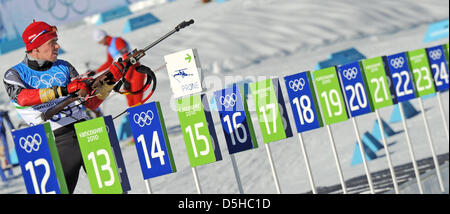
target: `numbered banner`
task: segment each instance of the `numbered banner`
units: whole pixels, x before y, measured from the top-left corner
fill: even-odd
[[[385,107],[390,106],[394,104],[393,99],[393,88],[391,83],[390,85],[390,80],[387,76],[387,73],[385,69],[385,65],[382,57],[374,57],[376,58],[367,59],[362,61],[363,72],[362,73],[366,83],[368,87],[367,88],[369,92],[368,95],[371,101],[371,105],[373,109],[379,109]]]
[[[344,121],[348,119],[346,108],[342,94],[340,85],[335,66],[327,68],[315,71],[313,73],[314,84],[318,95],[321,109],[325,123],[328,125]]]
[[[255,103],[258,120],[263,137],[264,142],[268,143],[294,136],[293,135],[290,124],[280,86],[278,78],[268,79],[260,81],[255,83],[251,83],[250,86],[252,96]]]
[[[315,91],[312,84],[312,79],[309,71],[308,71],[284,77],[286,87],[292,110],[298,133],[304,132],[310,130],[322,127],[323,125],[322,119],[319,110],[318,103],[316,97]]]
[[[259,147],[258,146],[255,133],[248,109],[247,100],[244,92],[244,88],[247,84],[243,87],[239,87],[234,83],[233,86],[222,90],[216,91],[214,95],[221,122],[229,153],[232,154]]]
[[[435,93],[436,91],[433,79],[430,70],[430,66],[428,61],[427,54],[425,49],[417,49],[419,50],[408,51],[407,53],[408,61],[412,71],[412,75],[414,80],[414,83],[417,94],[419,97]]]
[[[127,109],[129,119],[141,168],[144,180],[171,173],[176,172],[176,168],[164,120],[159,102],[156,101]]]
[[[201,67],[198,55],[196,49],[190,49],[164,56],[168,73],[171,88],[175,98],[186,96],[201,92],[203,91],[202,82]]]
[[[114,154],[120,178],[120,182],[122,187],[122,191],[126,192],[132,189],[131,188],[128,177],[127,172],[123,158],[120,147],[119,142],[113,121],[113,119],[111,115],[104,117],[104,121],[106,126],[109,138]]]
[[[338,68],[341,85],[345,92],[345,95],[347,107],[351,116],[354,117],[372,112],[372,108],[367,94],[366,88],[366,84],[363,77],[361,68],[359,62],[355,62],[349,64],[343,65]]]
[[[177,111],[189,159],[191,167],[195,167],[201,165],[210,163],[222,160],[220,149],[214,127],[214,123],[210,112],[203,109],[209,109],[207,98],[205,94],[198,94],[176,100],[177,104]]]
[[[444,91],[449,89],[449,74],[448,65],[446,61],[445,52],[444,48],[442,48],[446,46],[438,45],[440,46],[431,47],[426,49],[429,62],[431,69],[434,82],[437,91]]]
[[[401,102],[407,101],[416,97],[413,84],[413,80],[409,68],[406,53],[400,53],[384,57],[385,62],[388,66],[388,72],[392,82],[394,90],[396,96],[394,101]]]
[[[74,124],[85,168],[91,188],[92,194],[122,194],[122,189],[119,177],[115,158],[113,154],[106,126],[103,117],[99,117],[94,119]]]
[[[18,130],[12,131],[12,136],[14,141],[18,159],[20,164],[26,188],[28,194],[67,194],[68,190],[58,152],[52,131],[49,123],[38,125]]]

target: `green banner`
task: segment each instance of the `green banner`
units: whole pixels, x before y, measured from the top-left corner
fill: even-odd
[[[44,123],[44,127],[50,152],[53,162],[55,169],[56,176],[57,176],[61,194],[67,194],[69,193],[66,182],[65,178],[64,173],[55,141],[53,132],[51,128],[50,123],[46,122],[48,123]]]
[[[122,189],[117,170],[115,158],[113,154],[105,124],[103,117],[99,117],[88,121],[77,123],[74,126],[76,131],[79,144],[87,175],[91,188],[92,194],[122,194]]]
[[[369,90],[368,94],[370,98],[371,104],[372,109],[378,109],[389,106],[393,105],[392,95],[391,94],[388,81],[388,76],[387,78],[384,63],[382,57],[374,57],[376,58],[367,59],[362,61],[362,65],[363,71],[362,73],[364,77]]]
[[[277,98],[272,79],[267,79],[255,83],[251,83],[250,86],[252,96],[255,103],[257,116],[260,127],[263,137],[264,142],[268,143],[280,140],[286,138],[285,126],[283,124],[283,119],[280,112],[279,107],[278,98]]]
[[[445,54],[447,60],[447,64],[449,64],[449,43],[445,44],[443,46]]]
[[[434,81],[431,73],[429,64],[426,51],[425,49],[420,49],[407,52],[408,61],[411,69],[412,74],[414,81],[415,89],[418,95],[419,96],[423,96],[435,93],[436,91],[433,81]]]
[[[202,100],[202,98],[207,98],[203,95],[198,94],[176,100],[177,104],[177,112],[189,159],[191,167],[194,167],[214,162],[221,160],[220,150],[214,130],[210,129],[209,125],[213,126],[214,124],[208,112],[205,112]]]
[[[312,73],[317,94],[319,98],[319,103],[321,107],[321,111],[326,124],[328,125],[344,121],[348,119],[345,103],[343,98],[339,81],[335,66],[315,71]]]

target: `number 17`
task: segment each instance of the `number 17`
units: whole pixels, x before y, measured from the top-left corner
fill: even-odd
[[[267,118],[266,111],[270,109],[272,109],[272,114],[273,132],[275,133],[277,132],[276,123],[276,111],[275,104],[273,103],[271,103],[264,106],[261,106],[259,110],[263,115],[266,127],[267,132],[269,135],[271,134],[269,126],[269,122]],[[267,108],[267,109],[265,108],[266,106]]]

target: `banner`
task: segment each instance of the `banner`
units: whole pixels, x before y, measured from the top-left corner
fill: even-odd
[[[37,21],[44,21],[52,25],[59,25],[81,20],[85,17],[89,16],[121,6],[128,4],[130,0],[69,0],[71,1],[63,0],[0,0],[0,39],[5,39],[20,38],[23,31],[34,19]]]

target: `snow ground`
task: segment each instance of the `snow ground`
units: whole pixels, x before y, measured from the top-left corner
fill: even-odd
[[[327,0],[320,1],[306,0],[232,0],[221,4],[215,3],[201,4],[199,0],[179,0],[139,11],[136,15],[149,12],[160,18],[161,22],[127,34],[121,33],[128,16],[105,24],[100,27],[115,36],[120,35],[130,42],[133,47],[143,47],[166,33],[183,20],[195,19],[195,24],[169,38],[152,49],[141,62],[155,69],[164,64],[164,55],[190,48],[197,48],[200,57],[209,99],[213,91],[221,89],[231,83],[245,79],[256,80],[267,77],[283,76],[313,69],[318,61],[326,59],[331,53],[352,47],[357,49],[368,58],[447,43],[448,38],[423,45],[422,40],[429,24],[449,17],[449,2],[437,0],[415,1],[400,0],[396,1],[385,0],[373,1],[343,0],[339,1]],[[197,193],[181,133],[173,99],[171,93],[165,69],[157,73],[159,88],[151,100],[160,100],[177,168],[175,173],[152,179],[151,184],[154,193]],[[270,144],[281,187],[282,193],[302,193],[310,190],[306,169],[297,135],[293,137]],[[92,67],[99,65],[105,60],[105,49],[92,41],[92,33],[96,26],[87,24],[59,26],[59,42],[66,53],[60,56],[73,64],[82,74],[86,69],[85,63],[89,61]],[[235,155],[245,193],[276,193],[259,127],[255,128],[260,148]],[[320,128],[303,134],[316,187],[340,184],[326,129]],[[199,179],[204,193],[239,193],[217,113],[212,113],[223,157],[222,161],[198,167]],[[331,126],[345,180],[365,174],[363,165],[350,166],[356,139],[351,120]],[[432,135],[437,154],[449,153],[449,145],[446,139],[436,98],[423,100]],[[134,146],[122,141],[122,150],[132,189],[129,193],[146,193],[145,187]],[[407,120],[409,131],[417,160],[431,156],[424,128],[422,117],[418,115]],[[406,143],[402,123],[391,124],[394,130],[400,132],[388,139],[389,149],[394,167],[411,161]],[[126,108],[126,99],[118,94],[105,101],[102,108],[105,114],[115,115]],[[0,56],[0,75],[24,57],[23,49]],[[26,193],[21,176],[17,176],[6,184],[0,183],[0,193]],[[375,120],[375,113],[357,117],[360,132],[371,131]],[[388,168],[384,149],[376,153],[380,157],[368,163],[371,172]],[[75,193],[91,193],[86,174],[82,170]],[[15,113],[4,90],[0,90],[0,108],[11,110],[11,117],[15,118]],[[447,120],[449,111],[448,92],[444,92],[442,96]],[[380,110],[381,117],[388,121],[393,107]],[[252,111],[253,124],[257,124],[256,113]],[[420,109],[416,99],[411,101],[415,108]],[[289,118],[293,121],[292,112],[288,110]],[[16,168],[15,175],[21,172]]]

